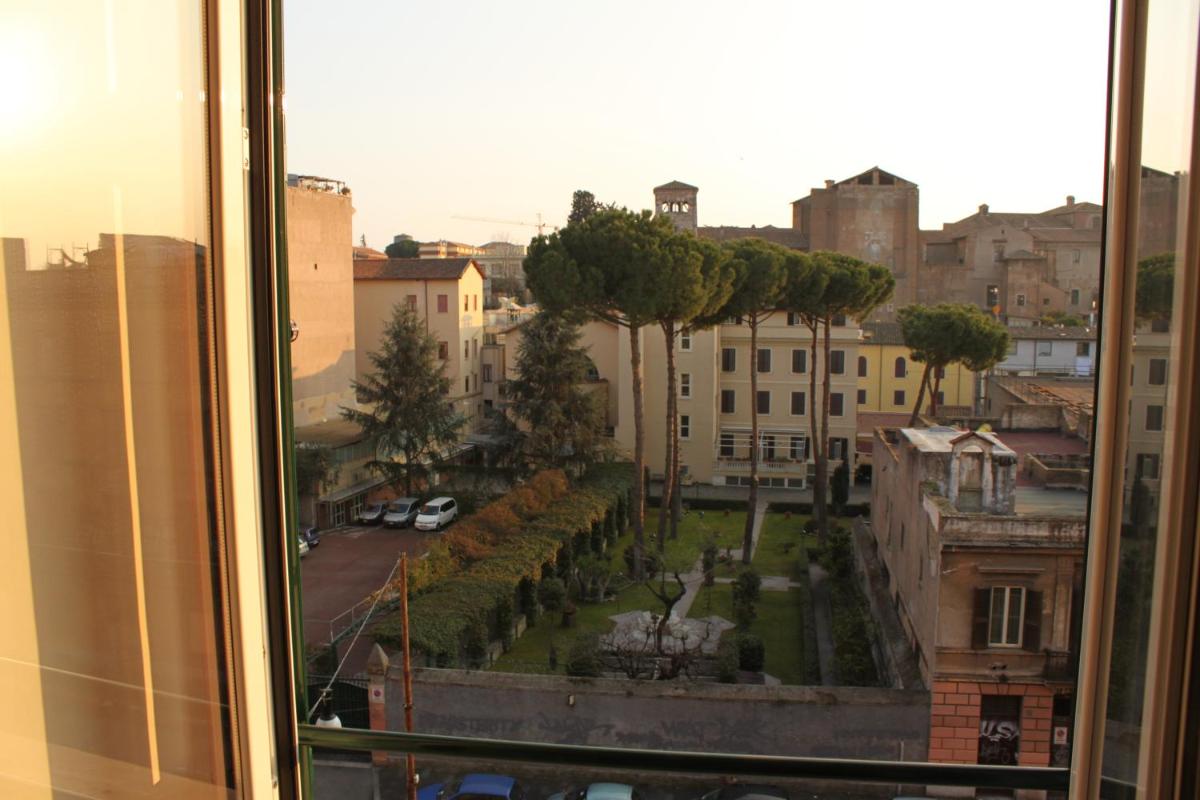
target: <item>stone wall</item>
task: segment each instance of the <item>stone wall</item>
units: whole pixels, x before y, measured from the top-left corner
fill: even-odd
[[[929,692],[878,688],[741,686],[705,683],[662,683],[450,670],[417,669],[413,675],[415,730],[422,732],[570,744],[781,755],[923,760],[928,752]],[[392,668],[387,680],[386,703],[388,725],[395,730],[402,726],[403,704],[400,672]]]
[[[1073,488],[1085,491],[1089,489],[1091,461],[1090,455],[1061,455],[1027,454],[1024,458],[1024,471],[1036,484],[1050,488]]]

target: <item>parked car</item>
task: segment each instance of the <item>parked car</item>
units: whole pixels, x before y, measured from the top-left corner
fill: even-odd
[[[557,793],[550,795],[546,800],[642,800],[642,795],[636,788],[627,784],[602,782],[591,784],[585,787]]]
[[[422,507],[414,522],[414,527],[419,530],[439,530],[447,525],[456,518],[458,509],[455,499],[448,497],[439,497],[431,500]]]
[[[421,788],[418,793],[418,800],[476,800],[480,798],[496,798],[500,800],[526,800],[526,791],[513,777],[491,774],[469,774],[456,784],[450,783],[440,783]]]
[[[301,528],[300,534],[301,540],[305,542],[310,549],[319,546],[321,539],[319,531],[316,526],[312,526],[305,528]]]
[[[372,503],[363,507],[359,512],[356,518],[356,522],[363,525],[373,525],[382,522],[386,513],[387,507],[385,503]]]
[[[383,518],[383,524],[390,528],[402,528],[412,524],[420,510],[421,504],[418,498],[401,498],[392,501],[387,505],[386,512]]]
[[[732,783],[704,794],[700,800],[790,800],[787,792],[775,786],[763,784],[745,783]]]
[[[308,553],[310,548],[308,543],[301,534],[298,538],[298,550],[300,558],[304,558]]]

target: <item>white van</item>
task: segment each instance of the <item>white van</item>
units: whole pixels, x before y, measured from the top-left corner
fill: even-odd
[[[414,527],[418,530],[439,530],[447,525],[457,517],[457,507],[455,499],[448,497],[439,497],[431,500],[422,507],[415,520]]]

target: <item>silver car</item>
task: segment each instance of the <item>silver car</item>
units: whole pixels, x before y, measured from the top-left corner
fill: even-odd
[[[390,528],[401,528],[409,526],[416,517],[420,509],[420,501],[416,498],[400,498],[390,502],[383,516],[383,525]]]

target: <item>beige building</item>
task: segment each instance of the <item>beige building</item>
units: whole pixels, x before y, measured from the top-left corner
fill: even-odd
[[[1075,656],[1069,648],[1077,629],[1084,563],[1086,492],[1019,486],[1018,457],[997,435],[939,427],[924,429],[878,429],[874,440],[871,529],[899,619],[931,693],[930,761],[989,764],[1064,765],[1068,760]]]
[[[526,246],[507,242],[493,241],[485,244],[478,248],[480,252],[475,258],[483,270],[489,282],[497,278],[501,278],[508,282],[514,282],[517,289],[523,289],[525,285],[523,263],[526,253]]]
[[[352,230],[353,207],[349,193],[324,190],[321,184],[300,184],[286,189],[290,315],[294,324],[291,351],[294,425],[299,428],[340,418],[340,407],[354,407],[354,395],[351,383],[355,377],[355,331]]]
[[[419,259],[438,259],[472,257],[483,255],[484,252],[482,248],[472,245],[444,240],[430,242],[423,242],[419,244]]]
[[[789,323],[788,314],[779,312],[760,325],[757,360],[759,366],[758,397],[750,397],[750,331],[745,324],[724,324],[714,329],[677,336],[676,361],[679,395],[681,463],[687,484],[748,485],[752,402],[759,406],[759,485],[777,488],[805,489],[812,468],[810,434],[812,407],[809,384],[811,363],[808,328]],[[581,341],[595,366],[591,383],[606,390],[607,425],[620,448],[631,453],[635,444],[629,330],[602,321],[584,324]],[[835,325],[832,336],[831,369],[830,455],[835,465],[845,458],[854,469],[856,373],[859,328]],[[657,326],[641,330],[644,382],[647,464],[655,478],[664,475],[666,394],[665,340]],[[508,376],[514,367],[521,327],[517,324],[496,335],[495,343],[486,347],[487,377]],[[489,404],[501,404],[504,388],[484,382],[485,398]],[[819,353],[817,368],[824,367]]]
[[[373,370],[368,355],[378,349],[384,330],[398,304],[413,309],[424,322],[428,332],[438,344],[438,356],[445,365],[445,373],[451,384],[451,399],[456,409],[467,421],[463,433],[473,432],[483,411],[481,352],[483,348],[485,327],[483,273],[476,261],[469,258],[413,259],[366,260],[354,263],[354,290],[356,361],[355,374],[360,378]]]

